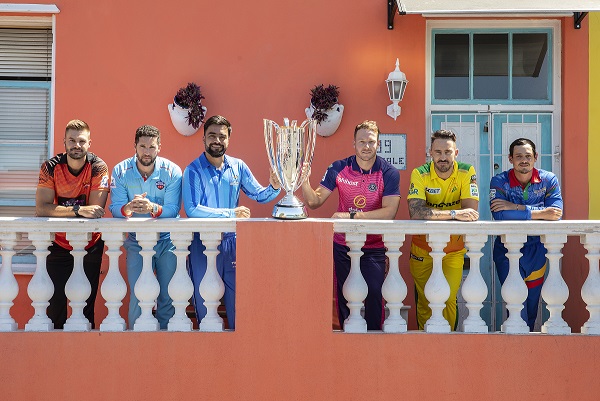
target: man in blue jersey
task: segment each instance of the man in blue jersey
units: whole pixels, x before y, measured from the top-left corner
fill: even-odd
[[[268,187],[263,187],[256,180],[248,167],[242,160],[225,155],[229,142],[232,129],[230,123],[225,117],[217,115],[211,117],[205,122],[203,139],[205,151],[185,168],[183,180],[183,201],[185,211],[188,217],[212,218],[250,218],[250,209],[244,206],[239,206],[240,189],[251,199],[264,203],[271,201],[280,193],[280,184],[275,173],[271,171]],[[229,328],[235,329],[235,284],[236,238],[235,233],[224,233],[222,241],[218,248],[219,252],[216,259],[217,269],[225,285],[224,298]],[[194,284],[194,301],[198,323],[206,316],[206,308],[203,300],[199,293],[199,285],[207,269],[207,259],[204,253],[205,248],[198,233],[194,233],[188,261],[190,275]]]
[[[551,172],[535,168],[534,164],[538,157],[535,144],[531,140],[524,138],[519,138],[512,142],[509,148],[509,161],[514,167],[491,178],[490,185],[490,208],[495,220],[559,220],[562,216],[563,203],[560,188],[557,177]],[[547,264],[546,255],[546,249],[540,240],[540,236],[528,236],[526,242],[521,250],[523,256],[519,260],[520,272],[528,288],[528,295],[521,314],[532,332],[537,315],[538,305]],[[509,271],[509,261],[506,256],[507,250],[498,236],[495,241],[493,252],[493,258],[500,281],[503,285]]]
[[[112,174],[110,211],[114,217],[126,218],[133,217],[170,218],[179,217],[182,173],[180,167],[168,160],[158,156],[161,147],[160,132],[156,127],[145,125],[136,129],[135,142],[135,156],[125,160],[114,167]],[[167,328],[169,319],[174,315],[174,308],[167,289],[176,268],[175,248],[170,238],[170,233],[160,233],[160,239],[154,247],[155,254],[152,259],[152,265],[160,286],[160,291],[157,301],[156,316],[162,330]],[[143,261],[140,253],[141,248],[137,241],[134,233],[129,233],[125,242],[127,271],[130,290],[130,298],[128,319],[130,328],[133,328],[135,321],[141,314],[139,302],[134,292],[135,284],[142,271]]]

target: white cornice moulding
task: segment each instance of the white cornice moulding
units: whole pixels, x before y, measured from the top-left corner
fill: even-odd
[[[48,14],[56,14],[60,12],[57,6],[53,4],[22,4],[4,3],[0,3],[0,13],[25,13]]]

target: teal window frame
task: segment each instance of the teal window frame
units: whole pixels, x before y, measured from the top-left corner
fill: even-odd
[[[551,28],[531,28],[507,29],[501,28],[479,29],[445,29],[432,29],[431,34],[431,105],[473,105],[490,103],[508,105],[553,105],[553,72],[554,54],[553,31]],[[513,75],[513,34],[535,33],[548,35],[548,78],[546,99],[512,99]],[[474,62],[474,55],[473,36],[477,34],[508,34],[508,99],[489,99],[473,98]],[[469,99],[435,99],[435,36],[444,34],[469,34]]]

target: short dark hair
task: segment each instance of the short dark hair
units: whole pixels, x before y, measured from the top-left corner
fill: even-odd
[[[69,121],[66,126],[65,133],[66,136],[67,131],[72,130],[79,131],[77,132],[85,131],[89,133],[90,131],[88,124],[81,120],[76,119]]]
[[[160,133],[159,129],[151,125],[144,125],[138,128],[137,127],[135,138],[135,144],[138,144],[140,136],[141,137],[146,137],[157,138],[157,141],[160,145]]]
[[[371,120],[366,120],[356,126],[354,132],[354,140],[356,137],[356,135],[358,131],[362,129],[374,131],[377,135],[377,138],[379,138],[379,134],[380,132],[378,126],[376,122]]]
[[[231,134],[231,125],[229,121],[224,117],[220,115],[214,115],[207,119],[204,124],[204,133],[205,135],[208,129],[211,125],[223,125],[227,127],[229,137]]]
[[[531,145],[534,155],[538,154],[537,153],[536,150],[536,146],[532,140],[525,138],[518,138],[511,143],[509,147],[509,155],[511,156],[513,155],[514,147],[517,146]]]
[[[456,135],[450,130],[441,129],[434,132],[431,137],[431,146],[435,140],[438,139],[451,140],[456,143]]]

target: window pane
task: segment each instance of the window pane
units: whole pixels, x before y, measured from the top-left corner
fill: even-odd
[[[435,36],[435,62],[434,95],[435,99],[469,99],[469,34],[439,34]]]
[[[508,99],[508,89],[509,85],[508,74],[508,34],[474,34],[473,39],[474,63],[473,94],[474,99]]]
[[[548,35],[544,33],[530,33],[525,34],[513,34],[513,99],[548,99]]]

